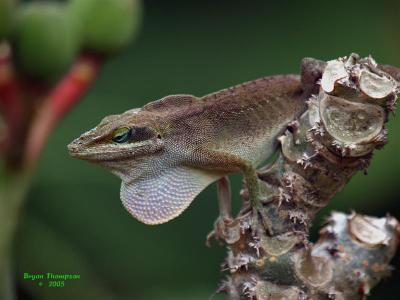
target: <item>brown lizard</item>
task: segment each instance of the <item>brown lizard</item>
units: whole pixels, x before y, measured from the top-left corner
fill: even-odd
[[[89,161],[104,167],[122,179],[121,199],[125,207],[135,218],[147,224],[158,224],[166,222],[176,217],[183,212],[200,192],[211,183],[230,173],[242,172],[248,187],[252,207],[258,209],[264,199],[255,169],[274,152],[277,146],[277,137],[287,128],[287,124],[298,116],[306,109],[299,76],[291,75],[281,75],[262,78],[235,86],[200,98],[190,95],[172,95],[150,103],[141,108],[133,109],[119,115],[111,115],[104,118],[98,126],[85,133],[68,145],[69,152],[72,156]]]

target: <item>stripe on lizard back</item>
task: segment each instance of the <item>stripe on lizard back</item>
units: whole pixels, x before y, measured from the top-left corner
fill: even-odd
[[[288,103],[281,103],[275,102],[274,106],[270,106],[267,98],[272,99],[297,97],[302,91],[299,76],[293,75],[277,75],[279,76],[265,77],[243,83],[199,98],[195,96],[186,94],[178,95],[171,95],[152,102],[144,106],[142,110],[157,114],[161,116],[165,116],[169,119],[178,119],[182,116],[187,119],[193,116],[198,116],[203,115],[206,111],[210,112],[215,111],[244,111],[248,107],[253,108],[256,101],[259,106],[258,110],[260,114],[264,114],[263,117],[267,117],[266,114],[271,113],[278,113],[282,109],[281,105],[288,105]],[[293,102],[294,106],[303,105],[298,102]],[[293,107],[293,110],[300,110],[299,108]]]

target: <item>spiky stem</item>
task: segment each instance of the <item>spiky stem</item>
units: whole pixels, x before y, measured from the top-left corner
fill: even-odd
[[[399,222],[391,216],[377,218],[356,214],[333,213],[325,227],[321,230],[318,242],[314,246],[308,239],[311,222],[322,208],[326,206],[335,194],[342,189],[359,170],[367,170],[374,149],[382,147],[386,142],[386,130],[384,126],[389,112],[394,109],[399,88],[398,78],[399,70],[385,67],[385,71],[392,73],[393,77],[386,73],[370,58],[361,59],[353,53],[348,57],[331,61],[327,63],[311,59],[304,59],[302,65],[302,81],[309,108],[301,117],[290,124],[285,134],[279,138],[281,145],[279,157],[274,163],[259,170],[259,179],[268,187],[269,195],[265,198],[273,200],[263,204],[264,213],[270,218],[274,234],[270,236],[262,225],[254,229],[249,225],[253,217],[248,204],[248,194],[245,186],[242,195],[246,203],[236,218],[227,218],[217,223],[214,236],[223,240],[228,245],[228,253],[224,268],[230,272],[218,291],[226,293],[231,300],[254,299],[363,299],[389,270],[389,263],[397,249],[399,237]],[[219,198],[225,199],[228,195],[221,195],[221,188]]]
[[[11,270],[11,251],[11,247],[15,230],[17,226],[18,218],[27,190],[28,190],[31,178],[31,172],[26,170],[26,171],[14,173],[0,174],[0,220],[2,221],[2,225],[0,228],[0,299],[6,299],[4,300],[14,299],[13,294],[14,288],[10,285],[10,281],[13,277]]]

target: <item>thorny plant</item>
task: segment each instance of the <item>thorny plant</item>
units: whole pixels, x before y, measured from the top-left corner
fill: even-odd
[[[247,187],[243,188],[241,195],[244,200],[244,206],[236,217],[232,217],[230,209],[230,192],[228,182],[219,185],[218,196],[223,219],[216,222],[214,231],[207,237],[221,240],[229,247],[223,270],[230,272],[217,291],[226,293],[230,300],[254,299],[364,299],[381,279],[390,273],[389,263],[398,248],[400,228],[398,221],[390,215],[379,218],[354,213],[348,214],[333,212],[320,232],[319,240],[313,245],[308,239],[311,222],[319,211],[328,204],[332,197],[346,185],[355,173],[367,169],[375,149],[382,148],[387,141],[387,131],[384,126],[390,112],[394,111],[399,88],[400,70],[390,66],[378,65],[371,57],[361,58],[355,53],[349,56],[326,62],[308,58],[302,59],[301,78],[305,98],[308,102],[308,108],[300,118],[289,124],[287,131],[279,138],[280,144],[279,155],[275,162],[259,170],[258,177],[266,187],[267,200],[263,205],[264,213],[271,219],[272,229],[267,233],[262,225],[256,228],[251,227],[252,212],[249,208]]]

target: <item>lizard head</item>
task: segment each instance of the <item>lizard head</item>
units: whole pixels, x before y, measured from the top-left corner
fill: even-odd
[[[180,108],[185,109],[191,105],[196,105],[198,98],[188,95],[172,95],[150,103],[139,109],[130,110],[120,115],[114,115],[106,117],[94,128],[83,134],[68,145],[69,152],[72,156],[98,164],[120,177],[122,181],[120,195],[123,204],[132,216],[145,224],[160,224],[168,221],[176,217],[186,209],[192,201],[207,185],[221,177],[219,173],[205,171],[180,164],[186,147],[176,147],[176,138],[171,140],[171,135],[177,133],[175,127],[170,123],[171,118],[176,118],[175,111]]]
[[[126,162],[140,161],[143,156],[148,156],[163,149],[163,142],[161,136],[155,124],[155,118],[151,113],[137,109],[133,109],[119,115],[111,115],[106,117],[94,128],[84,133],[68,145],[68,149],[71,156],[92,162],[100,165],[119,175],[125,173],[124,167],[132,169],[132,164]]]

